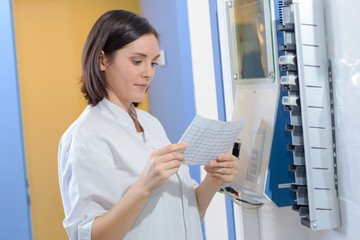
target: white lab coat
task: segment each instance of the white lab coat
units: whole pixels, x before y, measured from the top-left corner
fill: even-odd
[[[116,204],[126,191],[136,180],[142,171],[152,151],[170,143],[160,122],[148,113],[131,107],[132,115],[137,115],[138,119],[144,130],[144,134],[137,133],[133,122],[128,113],[121,108],[104,98],[96,107],[88,106],[80,116],[69,128],[63,136],[60,142],[58,158],[59,162],[59,180],[65,214],[64,225],[70,239],[86,240],[91,239],[91,229],[94,218],[103,214]],[[190,176],[187,165],[182,165],[177,174],[172,176],[170,180],[153,193],[143,210],[124,239],[154,239],[158,240],[179,239],[203,239],[202,235],[201,226],[194,189],[194,183]]]

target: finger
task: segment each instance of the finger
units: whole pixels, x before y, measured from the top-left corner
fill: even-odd
[[[218,155],[218,156],[217,160],[220,161],[236,161],[236,157],[231,154],[227,153],[223,154]]]
[[[169,161],[176,160],[183,162],[184,160],[184,156],[183,154],[179,152],[173,151],[157,157],[158,158],[160,162],[165,162]]]
[[[168,170],[167,169],[168,178],[170,178],[170,177],[178,172],[179,168],[173,168]]]
[[[209,168],[236,168],[238,167],[238,163],[235,161],[223,161],[214,160],[210,161],[208,165],[205,165]]]
[[[156,181],[160,181],[161,184],[165,183],[170,177],[178,172],[179,168],[175,168],[177,167],[173,168],[160,170],[160,168],[157,173],[154,177],[155,182]]]
[[[176,144],[170,144],[163,147],[153,152],[152,154],[155,155],[160,156],[158,155],[163,155],[170,152],[177,151],[185,150],[187,148],[188,144],[186,143],[178,143]]]
[[[205,171],[209,173],[219,174],[224,175],[236,175],[237,171],[235,168],[205,168]]]
[[[171,160],[173,161],[169,161],[162,164],[159,168],[163,170],[169,170],[177,168],[177,169],[180,168],[182,162],[177,160]]]
[[[234,182],[235,176],[236,175],[224,175],[216,173],[211,173],[211,176],[216,178],[221,181],[228,183],[232,182],[233,180]]]

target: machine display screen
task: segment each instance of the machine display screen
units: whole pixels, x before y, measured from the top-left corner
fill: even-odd
[[[272,56],[267,56],[272,54],[271,49],[271,35],[269,27],[269,22],[266,22],[266,18],[269,14],[265,14],[263,0],[235,0],[231,19],[232,31],[234,72],[236,73],[240,83],[243,80],[251,80],[251,82],[261,79],[270,80],[272,81],[273,74],[272,69]],[[267,45],[269,44],[270,48],[269,50]],[[269,36],[266,35],[270,32]],[[270,42],[268,42],[270,36]]]

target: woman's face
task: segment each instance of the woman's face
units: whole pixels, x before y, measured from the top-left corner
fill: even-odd
[[[140,102],[143,100],[145,92],[149,85],[155,73],[156,62],[159,56],[158,42],[156,38],[153,34],[146,34],[114,53],[113,59],[109,59],[105,57],[103,51],[100,57],[100,70],[104,72],[106,81],[110,87],[107,90],[109,100],[114,103],[127,110],[132,102]]]

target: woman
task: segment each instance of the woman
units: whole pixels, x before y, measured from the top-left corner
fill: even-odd
[[[59,179],[65,214],[64,226],[71,239],[202,239],[201,221],[210,202],[219,187],[232,181],[236,173],[237,164],[235,158],[229,154],[223,154],[205,166],[208,174],[199,186],[194,186],[187,166],[183,164],[184,156],[177,151],[186,149],[186,143],[171,144],[158,120],[146,112],[135,109],[134,105],[141,102],[155,72],[156,61],[159,56],[157,33],[147,20],[133,13],[121,10],[116,10],[105,13],[100,17],[91,30],[84,47],[82,59],[82,91],[89,104],[82,114],[69,128],[62,137],[59,148]]]

